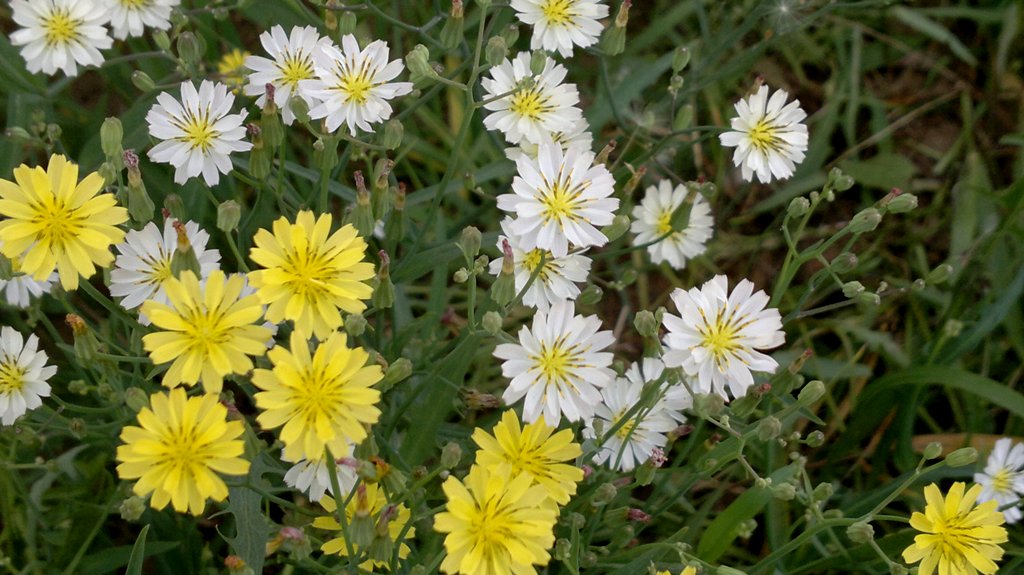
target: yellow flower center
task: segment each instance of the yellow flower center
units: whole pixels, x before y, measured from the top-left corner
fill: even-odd
[[[580,217],[576,212],[581,202],[580,197],[586,185],[574,188],[570,188],[567,183],[559,180],[550,185],[542,195],[540,201],[544,209],[542,216],[546,221],[557,220],[561,223],[562,219],[576,221]]]
[[[637,426],[637,422],[634,416],[623,422],[623,424],[617,430],[615,435],[619,438],[624,441],[628,440],[634,433],[634,431]],[[613,425],[617,425],[621,421],[622,421],[628,410],[623,410],[616,415]]]
[[[719,363],[727,356],[740,347],[738,340],[738,326],[733,323],[730,318],[723,317],[724,309],[718,315],[713,323],[705,322],[701,333],[703,337],[702,344]]]
[[[778,147],[780,140],[775,134],[776,128],[764,119],[760,119],[749,131],[749,139],[754,147],[763,152]]]
[[[659,237],[671,233],[673,230],[672,221],[673,212],[670,210],[664,210],[659,216],[657,221],[656,232]]]
[[[283,283],[289,287],[293,292],[311,302],[330,294],[329,285],[336,280],[336,269],[332,267],[326,257],[315,250],[305,251],[298,250],[288,254],[283,269],[287,279]]]
[[[82,218],[74,208],[66,204],[63,198],[49,196],[43,198],[42,202],[36,206],[36,213],[31,222],[37,226],[40,243],[55,251],[63,251],[67,244],[77,242],[84,227]]]
[[[223,322],[223,315],[217,310],[209,311],[203,306],[187,313],[187,329],[184,333],[188,339],[192,350],[208,355],[209,349],[226,344],[232,338],[229,331],[231,326]]]
[[[1014,475],[1010,470],[1004,467],[999,470],[992,478],[992,488],[997,493],[1003,494],[1011,492]]]
[[[348,70],[341,78],[335,89],[343,93],[346,97],[346,101],[361,105],[366,103],[373,85],[369,77],[369,72],[364,68],[357,70]]]
[[[289,53],[285,55],[282,63],[278,64],[278,69],[281,76],[281,83],[292,87],[296,87],[299,81],[312,78],[313,76],[313,66],[311,60],[307,57],[301,57],[298,55]]]
[[[213,128],[213,123],[210,119],[207,111],[205,111],[198,116],[193,115],[190,111],[186,111],[186,116],[183,122],[179,121],[175,122],[178,128],[182,130],[184,134],[178,137],[177,140],[188,144],[193,149],[198,149],[205,154],[209,151],[214,141],[220,136],[220,132]]]
[[[136,10],[141,8],[150,4],[151,0],[119,0],[120,4],[126,8]]]
[[[53,46],[72,42],[78,38],[79,34],[78,27],[81,22],[71,17],[70,11],[66,9],[55,9],[49,14],[43,17],[42,24],[45,35],[45,41],[48,46]]]
[[[523,267],[532,274],[541,263],[543,257],[545,263],[538,274],[538,280],[546,280],[553,259],[549,251],[540,249],[534,249],[524,255],[523,262]]]
[[[571,17],[570,10],[575,2],[575,0],[549,0],[541,5],[541,10],[549,25],[566,25],[571,23]]]
[[[8,357],[3,357],[3,361],[0,365],[0,395],[20,392],[24,386],[25,382],[24,377],[27,371],[14,362],[14,358]]]
[[[550,112],[553,109],[549,102],[551,99],[540,94],[536,89],[531,90],[524,90],[516,93],[511,96],[509,108],[513,113],[527,118],[531,120],[538,120],[542,114]]]
[[[561,338],[553,344],[541,343],[541,350],[540,354],[531,358],[537,365],[543,375],[550,381],[558,381],[569,383],[568,377],[574,368],[581,367],[574,349],[564,347],[564,342]]]

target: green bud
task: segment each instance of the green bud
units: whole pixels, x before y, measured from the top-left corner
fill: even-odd
[[[927,276],[926,279],[927,284],[932,285],[937,285],[946,282],[952,274],[954,270],[953,266],[947,263],[943,263],[934,268]]]
[[[978,455],[977,450],[971,447],[966,447],[955,450],[948,455],[945,459],[946,464],[951,467],[961,467],[973,464],[977,459]]]
[[[942,336],[948,338],[958,337],[962,332],[964,325],[961,321],[955,319],[951,319],[946,321],[942,328]]]
[[[235,230],[240,222],[241,214],[241,207],[236,200],[228,200],[221,203],[218,207],[216,224],[218,229],[224,232],[231,232]]]
[[[400,147],[404,136],[404,126],[400,120],[393,118],[385,122],[381,143],[387,150],[394,150]]]
[[[918,199],[913,193],[903,193],[896,195],[886,206],[889,213],[903,213],[911,211],[917,208],[918,204]]]
[[[533,76],[538,76],[542,73],[550,59],[546,52],[542,50],[537,50],[531,53],[530,70]]]
[[[810,201],[804,197],[797,197],[790,201],[787,209],[787,213],[790,218],[796,218],[804,215],[810,210]]]
[[[137,413],[142,410],[142,408],[149,406],[149,398],[145,391],[137,387],[130,387],[124,391],[124,399],[125,405],[134,412]]]
[[[569,560],[571,556],[572,544],[566,539],[560,538],[555,542],[554,549],[552,556],[557,560],[564,562]]]
[[[603,290],[595,284],[588,284],[581,292],[577,299],[580,304],[587,305],[593,305],[599,302],[603,296]]]
[[[149,75],[140,70],[135,70],[131,76],[131,81],[134,86],[142,92],[147,93],[155,90],[155,83]]]
[[[504,39],[507,46],[515,46],[520,34],[518,24],[509,24],[501,33],[501,37]]]
[[[408,378],[412,374],[413,368],[412,363],[408,358],[401,357],[390,363],[382,380],[378,386],[384,390],[389,389]]]
[[[390,278],[389,271],[390,258],[383,249],[378,254],[381,260],[378,273],[373,283],[374,291],[372,298],[373,305],[378,309],[387,309],[393,306],[395,298],[394,284]]]
[[[824,482],[817,485],[812,492],[812,499],[815,501],[826,501],[833,495],[834,489],[831,483]]]
[[[857,295],[857,300],[863,303],[876,306],[880,304],[880,297],[877,293],[865,292]]]
[[[137,177],[133,178],[133,174],[129,170],[129,185],[127,191],[127,209],[133,222],[140,223],[151,221],[156,208],[154,203],[148,194],[146,189],[140,178]]]
[[[471,264],[478,254],[479,254],[482,240],[482,235],[479,229],[473,226],[467,226],[461,233],[460,239],[457,243],[465,258],[467,263]]]
[[[679,74],[682,70],[686,68],[691,58],[691,55],[687,47],[680,46],[676,49],[673,58],[672,65],[672,69],[675,74]]]
[[[782,430],[782,424],[780,420],[773,416],[768,416],[758,422],[756,429],[757,437],[762,441],[768,441],[777,437],[778,437]]]
[[[843,252],[831,261],[831,266],[833,271],[840,274],[852,271],[857,267],[859,261],[856,255],[851,252]]]
[[[344,328],[347,334],[353,337],[359,337],[364,333],[368,323],[365,317],[360,314],[349,314],[344,321]]]
[[[357,17],[354,11],[350,10],[346,10],[338,17],[337,24],[338,34],[341,36],[352,34],[355,32],[357,24]]]
[[[116,162],[122,162],[122,154],[123,128],[120,120],[115,117],[107,117],[101,126],[100,131],[101,148],[108,160]]]
[[[361,237],[368,238],[372,236],[375,226],[375,221],[372,204],[372,199],[370,194],[365,185],[365,181],[361,171],[356,171],[354,174],[357,192],[357,198],[356,205],[352,212],[352,223]]]
[[[119,507],[119,512],[122,519],[129,522],[134,522],[138,520],[147,509],[146,501],[144,498],[134,495],[123,500]]]
[[[779,483],[781,484],[771,486],[770,489],[772,496],[776,499],[783,501],[790,501],[794,499],[796,495],[796,488],[790,483]]]
[[[5,136],[18,143],[26,143],[31,142],[35,139],[28,131],[21,127],[17,126],[6,128],[5,132]]]
[[[580,567],[586,568],[590,568],[595,566],[598,561],[598,557],[596,553],[592,551],[588,550],[580,553],[579,563]]]
[[[412,81],[415,82],[419,79],[426,78],[436,78],[438,74],[429,63],[429,50],[421,44],[417,44],[406,56],[405,63],[409,70]]]
[[[70,381],[67,389],[72,393],[82,396],[87,395],[90,390],[90,386],[85,381],[78,379]],[[145,393],[139,390],[142,396],[142,402],[139,408],[140,409],[148,404],[148,399],[145,394]],[[129,388],[125,393],[126,404],[128,402],[128,395],[134,388]]]
[[[847,527],[846,534],[851,541],[856,544],[867,544],[874,540],[874,530],[871,524],[866,521],[860,521]]]
[[[865,292],[865,287],[858,281],[851,281],[844,284],[842,288],[844,296],[851,299],[856,297]]]
[[[819,430],[815,430],[809,434],[805,442],[809,446],[813,448],[819,447],[824,444],[825,438],[825,434]]]
[[[828,175],[828,184],[831,189],[837,192],[842,192],[851,188],[855,183],[852,177],[849,176],[844,173],[838,168],[832,168]]]
[[[617,496],[617,488],[611,483],[606,482],[601,484],[595,491],[591,500],[591,504],[596,507],[600,507],[608,504]]]
[[[338,139],[330,136],[326,136],[318,139],[314,142],[313,164],[323,173],[330,173],[338,162],[338,155],[337,151]],[[301,100],[301,98],[297,98],[294,100]]]
[[[448,442],[442,449],[440,460],[440,464],[442,468],[450,470],[456,468],[460,463],[462,456],[462,448],[457,442]]]
[[[67,324],[71,329],[74,337],[74,343],[73,345],[76,357],[81,361],[83,365],[95,364],[99,358],[97,354],[101,352],[101,344],[92,331],[81,317],[75,314],[68,314],[65,320]]]
[[[100,167],[97,173],[104,179],[105,185],[109,186],[114,184],[117,180],[120,171],[110,162],[104,162]]]
[[[646,338],[657,338],[660,324],[653,313],[647,310],[642,310],[636,314],[634,321],[634,325],[640,335]]]
[[[930,442],[923,451],[923,456],[924,460],[932,460],[936,459],[942,455],[943,448],[941,442]]]
[[[625,47],[626,33],[626,27],[615,25],[605,30],[601,42],[601,47],[606,56],[615,56],[622,53]],[[624,2],[622,6],[627,5]]]
[[[723,410],[725,405],[724,400],[719,394],[695,394],[693,407],[695,412],[702,418],[714,417],[720,414]]]
[[[826,390],[824,383],[819,380],[813,380],[802,388],[798,396],[798,402],[805,407],[810,406],[817,402],[824,394]]]
[[[507,58],[508,47],[504,38],[500,36],[493,36],[488,40],[485,51],[487,63],[494,68],[499,65]]]
[[[347,534],[353,544],[357,547],[365,547],[371,544],[375,536],[374,523],[372,516],[362,513],[357,510],[349,520]]]
[[[179,195],[173,193],[166,195],[164,202],[164,208],[167,209],[171,216],[179,220],[183,220],[186,216],[183,201]]]
[[[174,276],[180,278],[183,273],[190,270],[197,278],[201,276],[201,269],[197,258],[188,237],[186,229],[181,219],[178,219],[171,223],[177,234],[177,244],[176,249],[171,258],[171,271]]]
[[[463,267],[456,271],[453,275],[453,281],[458,284],[462,284],[468,281],[470,275],[468,270]]]
[[[894,562],[889,564],[890,575],[908,575],[910,572],[906,567]]]
[[[178,36],[177,43],[177,50],[179,58],[184,66],[188,70],[194,70],[202,62],[203,50],[200,41],[192,32],[184,31]]]
[[[383,521],[377,523],[377,533],[370,545],[368,550],[370,561],[389,562],[394,552],[394,544],[387,529],[382,529],[382,525],[386,526],[388,522]]]
[[[690,128],[694,114],[694,110],[693,106],[689,104],[686,104],[679,107],[673,121],[673,131],[681,131]]]
[[[871,207],[863,210],[855,215],[848,225],[851,232],[858,234],[872,231],[877,228],[882,219],[882,214],[877,208]]]
[[[609,242],[614,241],[623,235],[630,227],[630,220],[628,216],[623,214],[620,214],[615,216],[612,223],[601,230],[602,233],[607,237]]]
[[[446,20],[440,34],[440,39],[442,46],[448,50],[452,50],[459,46],[464,37],[464,9],[462,0],[452,0],[452,7],[449,16]]]
[[[0,255],[0,280],[7,281],[13,279],[16,275],[13,268],[13,262],[6,257]]]
[[[637,484],[643,486],[650,485],[655,478],[658,469],[649,459],[642,464],[635,468],[634,475]]]
[[[501,315],[494,311],[488,311],[482,316],[481,324],[486,333],[493,336],[498,334],[502,330],[503,321]]]
[[[81,439],[86,434],[86,423],[83,419],[75,417],[70,420],[68,424],[68,429],[71,435],[77,439]]]
[[[166,31],[162,30],[158,30],[150,33],[152,38],[157,46],[161,51],[168,52],[171,47],[171,41]]]

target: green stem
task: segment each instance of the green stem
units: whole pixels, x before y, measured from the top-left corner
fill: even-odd
[[[346,512],[349,498],[343,497],[342,496],[336,468],[337,462],[331,452],[329,447],[325,446],[325,460],[332,489],[332,493],[336,506],[335,512],[341,529],[341,536],[345,543],[350,565],[351,567],[356,558],[354,548],[349,537],[348,530]]]
[[[92,542],[95,538],[106,521],[107,517],[112,506],[118,496],[118,491],[115,487],[111,492],[111,495],[103,507],[98,519],[89,533],[79,548],[75,556],[65,569],[63,573],[66,575],[70,575],[74,573],[78,564],[84,556]]]

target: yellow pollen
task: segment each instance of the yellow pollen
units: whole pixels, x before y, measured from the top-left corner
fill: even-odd
[[[540,355],[530,358],[536,362],[544,377],[550,381],[567,381],[567,378],[573,368],[578,367],[577,358],[571,349],[566,349],[561,345],[562,341],[557,341],[553,346],[542,342]]]
[[[550,112],[553,108],[549,103],[549,98],[543,96],[536,90],[525,90],[516,93],[511,96],[509,110],[514,113],[532,120],[538,120],[542,114]]]
[[[666,210],[660,214],[657,221],[656,232],[659,237],[668,234],[673,231],[672,221],[671,223],[673,212],[670,210]]]
[[[635,418],[630,418],[624,422],[621,427],[617,430],[615,435],[619,438],[624,441],[631,437],[637,425],[637,422]],[[627,410],[624,410],[616,415],[613,425],[617,424],[622,420]]]
[[[70,43],[74,41],[78,38],[79,34],[78,28],[81,23],[80,21],[71,17],[69,10],[65,9],[56,9],[43,18],[42,24],[45,34],[45,40],[47,45],[51,47],[60,44]]]
[[[347,102],[352,102],[358,104],[365,104],[368,99],[369,94],[373,86],[366,68],[355,71],[349,71],[341,77],[340,81],[336,88],[344,94]]]
[[[307,57],[304,58],[294,54],[287,54],[284,59],[284,63],[278,64],[278,69],[281,75],[281,80],[282,84],[294,87],[302,80],[313,78],[313,68],[311,60]]]
[[[224,324],[222,315],[218,310],[208,311],[203,308],[191,310],[188,315],[189,321],[185,333],[188,337],[191,349],[207,355],[212,347],[224,345],[230,338],[228,331],[231,327]]]
[[[775,134],[776,128],[764,119],[760,119],[749,131],[749,138],[753,146],[759,150],[764,152],[770,149],[777,149],[782,142]]]
[[[163,260],[154,260],[146,261],[152,266],[143,283],[154,285],[160,285],[174,276],[171,270],[171,256],[167,255]]]
[[[78,240],[79,235],[83,228],[84,221],[72,206],[66,205],[64,199],[60,198],[48,197],[40,204],[32,221],[39,228],[40,243],[49,244],[52,249],[63,250],[67,244]]]
[[[26,371],[13,362],[16,358],[5,356],[0,364],[0,395],[12,393],[20,392],[24,386],[25,382],[24,377]]]
[[[549,252],[538,248],[526,253],[523,259],[523,267],[532,274],[541,263],[542,257],[546,260],[538,275],[538,280],[545,281],[553,258]]]
[[[580,218],[576,212],[580,206],[580,197],[584,187],[570,188],[562,181],[556,181],[548,187],[545,193],[541,196],[540,201],[544,209],[542,215],[545,221],[558,220],[561,224],[563,220],[576,220]]]
[[[192,149],[198,149],[205,154],[212,146],[214,140],[220,136],[220,132],[213,128],[213,124],[205,112],[197,117],[186,111],[186,117],[184,122],[177,122],[177,126],[184,132],[184,135],[177,137],[179,141],[189,144]]]
[[[992,486],[993,491],[1003,494],[1011,492],[1012,488],[1013,474],[1010,470],[1004,467],[999,470],[993,477]]]
[[[549,25],[564,26],[571,23],[571,16],[570,11],[576,0],[549,0],[541,5],[541,10]]]
[[[722,312],[720,312],[714,323],[710,323],[706,324],[706,330],[702,332],[703,338],[703,345],[719,363],[727,356],[740,347],[737,341],[737,326],[727,319],[722,317]]]

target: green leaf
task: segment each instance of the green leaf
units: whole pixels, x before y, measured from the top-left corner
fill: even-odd
[[[954,54],[972,67],[978,64],[977,58],[972,54],[971,50],[960,41],[955,34],[940,24],[917,11],[901,6],[892,9],[894,16],[902,22],[926,36],[947,45]]]
[[[126,575],[142,575],[143,562],[145,558],[146,538],[151,525],[146,524],[139,534],[133,547],[130,555],[126,571]]]
[[[1011,309],[1021,301],[1021,296],[1024,291],[1024,268],[1021,268],[1010,285],[1006,285],[999,291],[1000,295],[998,299],[982,309],[976,322],[972,327],[963,333],[942,352],[940,361],[947,364],[952,362],[963,355],[973,350],[997,327],[1004,322],[1009,315]]]
[[[915,165],[904,156],[896,154],[882,154],[863,161],[847,161],[842,163],[840,168],[862,186],[887,190],[895,187],[907,189],[916,171]]]
[[[1024,418],[1024,395],[999,382],[978,374],[946,366],[917,366],[880,377],[867,387],[858,404],[858,408],[875,400],[880,394],[896,390],[892,388],[911,385],[939,385],[974,395],[992,404],[1006,409],[1019,417]]]

